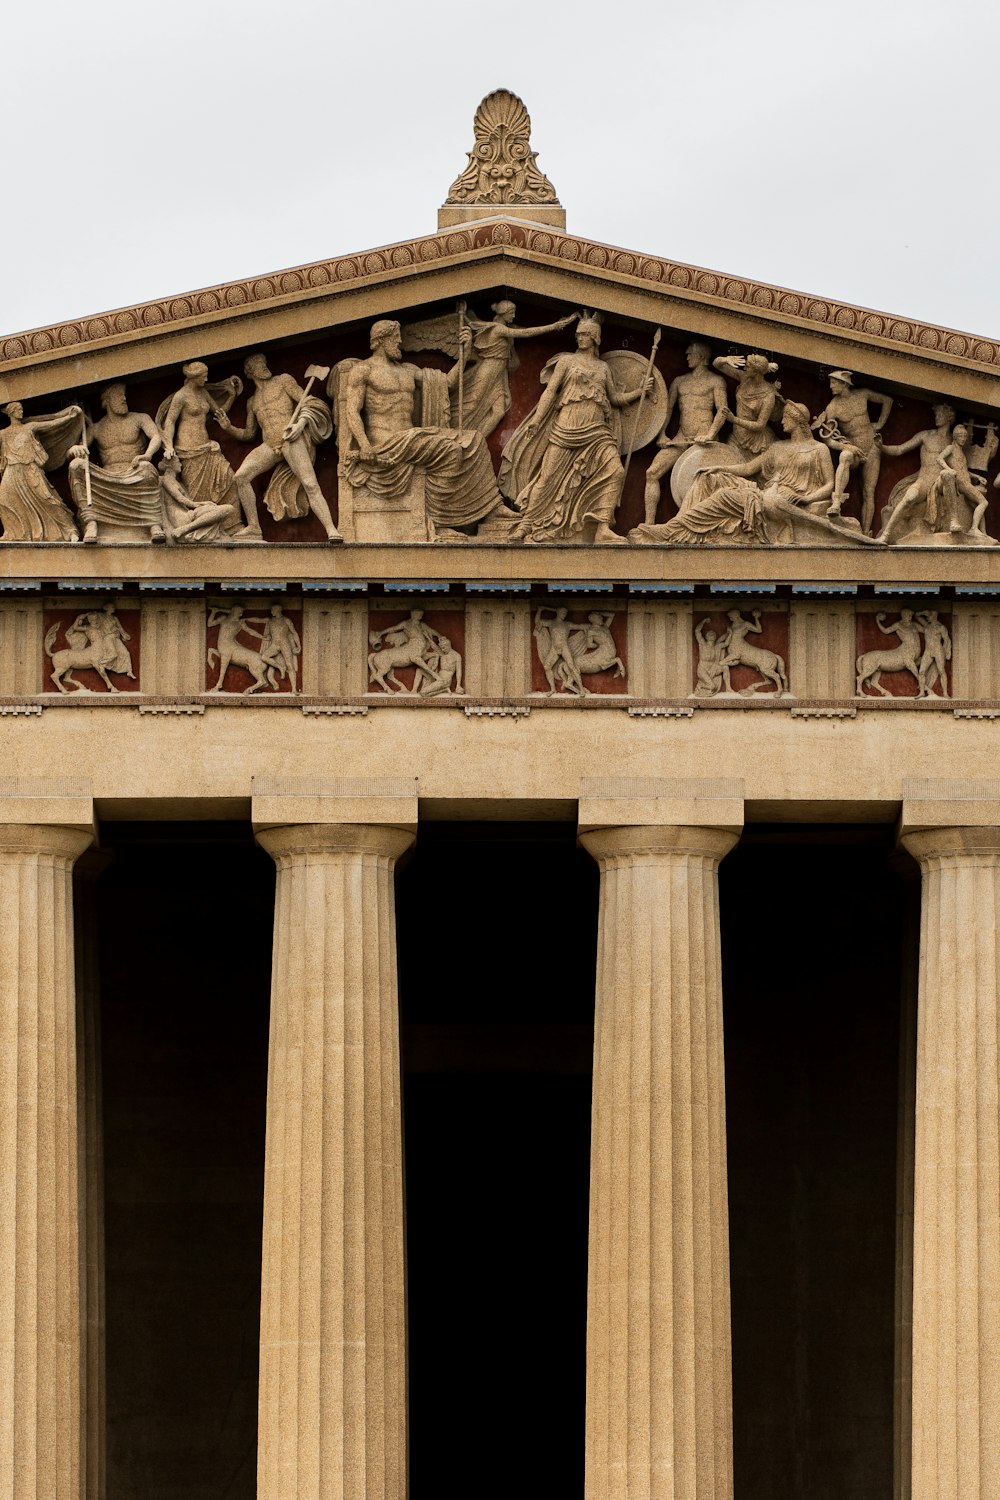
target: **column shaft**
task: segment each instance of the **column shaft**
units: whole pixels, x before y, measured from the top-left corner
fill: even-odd
[[[105,1247],[103,1125],[97,883],[111,857],[99,850],[90,850],[77,862],[74,873],[78,1111],[78,1172],[81,1270],[80,1277],[82,1341],[80,1402],[82,1417],[82,1490],[85,1500],[104,1500],[106,1489]]]
[[[0,1495],[16,1500],[81,1500],[81,1344],[77,1137],[77,1077],[72,888],[72,863],[91,841],[90,833],[56,826],[2,824],[0,828],[0,1393]]]
[[[260,1368],[258,1500],[404,1500],[406,1481],[403,1222],[399,1052],[393,875],[396,860],[413,836],[395,827],[330,824],[274,828],[257,835],[277,863],[266,1148]]]
[[[586,1500],[729,1500],[732,1495],[731,1355],[724,1073],[717,877],[718,862],[736,840],[731,832],[707,827],[607,828],[581,836],[602,867],[594,1077],[588,1310]]]
[[[920,861],[923,877],[917,1056],[914,1213],[912,1368],[912,1500],[994,1500],[1000,1493],[1000,1095],[1000,829],[950,827],[910,833],[902,841]]]

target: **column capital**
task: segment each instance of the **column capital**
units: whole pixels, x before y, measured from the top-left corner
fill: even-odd
[[[899,842],[918,860],[940,856],[1000,854],[1000,780],[970,780],[954,778],[907,778],[903,784],[903,798],[898,833]]]
[[[58,853],[74,861],[96,838],[96,827],[91,782],[86,778],[64,778],[0,776],[0,849],[14,853]]]
[[[308,825],[317,830],[324,824],[332,830],[339,826],[382,828],[408,831],[411,841],[416,832],[418,811],[418,783],[416,778],[259,777],[252,781],[252,823],[258,835],[270,829],[287,828],[293,825]],[[330,847],[355,847],[341,843]]]
[[[414,841],[415,834],[411,829],[385,824],[370,824],[322,822],[288,824],[256,830],[257,841],[276,861],[296,856],[332,854],[374,854],[398,859]]]
[[[716,853],[720,859],[738,839],[744,823],[744,782],[738,778],[722,778],[594,777],[581,780],[579,798],[579,833],[584,846],[598,858],[617,853],[662,852]],[[613,833],[618,841],[605,838]]]
[[[697,825],[626,825],[591,829],[579,834],[579,841],[600,864],[610,858],[649,854],[689,854],[722,859],[738,842],[739,832],[728,828]]]
[[[900,842],[920,864],[929,859],[966,856],[991,858],[1000,863],[1000,823],[996,826],[951,826],[920,829],[900,834]]]

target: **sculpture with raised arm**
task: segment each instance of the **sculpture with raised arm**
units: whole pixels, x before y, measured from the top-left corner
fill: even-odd
[[[734,409],[727,409],[725,414],[732,424],[731,441],[747,459],[761,453],[777,439],[769,424],[779,399],[778,385],[767,377],[777,374],[778,366],[763,354],[753,353],[745,356],[739,355],[720,356],[713,361],[713,369],[734,381],[736,386]]]
[[[645,389],[653,390],[653,377],[631,390],[619,390],[609,363],[600,357],[601,325],[597,315],[581,317],[576,330],[576,351],[555,356],[541,372],[547,387],[535,408],[512,436],[504,452],[500,474],[500,488],[522,514],[513,536],[533,542],[568,540],[621,543],[625,540],[611,529],[625,480],[621,456],[621,409],[636,403]]]
[[[184,386],[160,406],[156,421],[163,434],[164,457],[169,460],[176,454],[181,463],[181,476],[186,493],[197,503],[228,504],[236,499],[235,476],[218,443],[209,437],[206,421],[210,415],[225,414],[243,388],[238,376],[210,385],[207,366],[200,360],[183,365]],[[251,527],[247,539],[254,539],[254,531]],[[233,522],[233,529],[239,536],[238,523]]]
[[[78,541],[76,520],[46,477],[46,470],[53,470],[65,462],[74,440],[74,433],[82,434],[82,409],[74,404],[55,414],[25,420],[22,403],[14,400],[3,407],[9,425],[0,430],[0,519],[4,541]]]
[[[353,527],[351,539],[401,540],[434,539],[439,531],[461,532],[504,510],[484,438],[479,431],[458,432],[450,426],[450,396],[457,384],[458,364],[447,373],[403,362],[400,322],[385,318],[370,328],[370,358],[341,361],[334,369],[327,389],[335,404],[342,480],[351,488],[347,497],[341,496],[342,518],[347,498]],[[375,515],[384,531],[365,537],[356,518]]]
[[[215,413],[216,421],[237,440],[246,443],[261,440],[236,471],[235,483],[246,525],[242,534],[247,540],[260,540],[261,534],[253,480],[266,473],[272,473],[264,498],[265,507],[276,520],[315,513],[332,544],[343,540],[316,478],[314,463],[316,447],[332,435],[333,425],[327,404],[307,393],[289,373],[273,375],[263,352],[254,352],[244,361],[244,372],[255,388],[247,401],[245,426],[236,427],[222,408]],[[329,374],[325,366],[319,374]]]
[[[460,356],[460,325],[464,322],[470,333],[460,412],[458,382],[451,389],[451,419],[453,427],[473,429],[488,437],[502,421],[511,405],[509,374],[519,368],[516,341],[534,338],[564,329],[580,316],[575,312],[546,325],[519,327],[514,324],[516,304],[508,299],[491,304],[494,319],[484,322],[462,309],[454,314],[402,327],[403,351],[438,349],[458,360]]]

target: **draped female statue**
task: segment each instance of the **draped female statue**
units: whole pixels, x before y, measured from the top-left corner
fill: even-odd
[[[5,541],[77,541],[79,536],[76,521],[47,478],[45,471],[59,467],[66,459],[76,436],[82,433],[82,412],[80,406],[72,405],[55,414],[24,420],[22,403],[14,401],[3,407],[10,424],[0,431],[0,520]]]
[[[824,514],[835,484],[831,451],[810,432],[810,412],[800,403],[786,402],[781,423],[787,439],[775,442],[743,464],[729,466],[713,465],[700,470],[675,517],[667,523],[641,526],[630,532],[630,540],[698,544],[725,541],[766,544],[809,540],[801,533],[834,534],[842,541],[848,523],[827,521]],[[854,540],[864,540],[858,527]]]
[[[619,391],[608,363],[599,356],[601,329],[596,317],[583,317],[576,327],[577,352],[559,355],[541,372],[547,388],[533,411],[512,436],[505,449],[500,472],[500,489],[523,515],[512,536],[529,541],[572,540],[619,543],[625,540],[610,529],[620,498],[625,474],[620,455],[619,410],[637,401],[645,388],[653,390],[653,380],[626,392]],[[592,529],[592,538],[584,535],[585,528]]]

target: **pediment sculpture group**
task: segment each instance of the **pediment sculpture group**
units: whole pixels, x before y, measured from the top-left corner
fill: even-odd
[[[1000,445],[995,424],[961,420],[944,400],[933,406],[933,425],[895,446],[881,440],[894,401],[840,369],[829,374],[830,400],[818,415],[781,394],[776,364],[760,353],[715,356],[707,345],[694,341],[686,351],[688,370],[667,386],[655,362],[659,330],[648,355],[618,349],[602,356],[600,314],[575,311],[545,326],[519,327],[514,303],[503,300],[482,320],[460,305],[455,314],[408,325],[386,318],[371,325],[369,357],[308,368],[304,387],[255,351],[243,363],[249,390],[242,427],[229,414],[245,383],[236,376],[215,383],[201,360],[183,365],[183,382],[154,415],[130,410],[125,385],[117,381],[100,393],[100,416],[73,405],[51,415],[26,417],[20,401],[7,403],[0,435],[0,515],[4,541],[261,542],[262,534],[255,480],[267,478],[262,502],[275,521],[314,514],[330,541],[462,541],[778,545],[995,544],[984,525],[988,505],[987,470]],[[486,441],[509,413],[518,342],[570,329],[576,346],[552,357],[541,371],[541,397],[506,442],[496,475]],[[654,444],[646,473],[644,521],[624,537],[614,528],[632,454]],[[335,435],[339,460],[340,528],[316,476],[316,450]],[[885,455],[913,455],[917,468],[898,483],[876,517],[876,485]],[[214,426],[249,450],[235,471],[212,432]],[[447,370],[413,365],[404,354],[432,350],[451,360]],[[47,477],[65,463],[75,515]],[[860,502],[860,520],[843,513],[852,486]],[[667,483],[676,512],[665,518]]]

